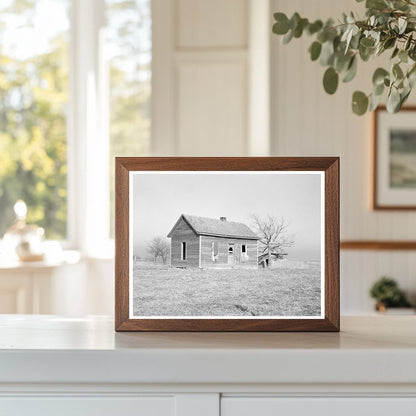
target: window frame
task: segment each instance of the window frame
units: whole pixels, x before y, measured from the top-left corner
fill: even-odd
[[[109,199],[110,160],[109,156],[110,146],[109,123],[109,66],[106,58],[106,0],[69,0],[69,40],[68,51],[69,55],[68,104],[66,115],[67,155],[67,217],[66,238],[58,241],[65,250],[78,250],[83,258],[104,259],[114,259],[114,238],[110,238],[110,208]],[[164,12],[159,4],[159,14]],[[151,0],[152,14],[153,21],[153,0]]]
[[[109,239],[109,206],[108,202],[109,180],[108,92],[108,78],[104,52],[105,40],[105,0],[72,0],[71,4],[70,53],[69,103],[67,120],[68,210],[67,234],[68,238],[67,247],[78,249],[85,257],[104,258],[113,258],[114,242]]]

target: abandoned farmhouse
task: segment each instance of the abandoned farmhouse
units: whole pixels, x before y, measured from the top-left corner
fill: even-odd
[[[200,217],[182,214],[167,236],[171,239],[171,267],[196,268],[223,268],[227,267],[258,268],[258,243],[259,237],[244,223],[227,221],[226,216],[218,219]]]

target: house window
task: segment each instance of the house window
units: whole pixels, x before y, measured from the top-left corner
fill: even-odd
[[[244,244],[241,245],[241,250],[242,254],[245,254],[246,252],[246,245]]]
[[[215,241],[213,242],[212,243],[212,261],[218,261],[219,255],[218,243],[219,242]]]
[[[181,260],[186,260],[187,252],[187,244],[186,242],[182,242],[181,245]]]

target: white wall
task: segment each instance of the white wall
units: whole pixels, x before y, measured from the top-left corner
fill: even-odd
[[[369,90],[373,64],[359,65],[359,77],[351,83],[342,85],[332,98],[323,91],[321,79],[325,69],[310,61],[307,52],[311,40],[307,38],[295,39],[288,45],[282,46],[278,37],[271,34],[271,11],[298,12],[312,18],[335,17],[348,10],[363,7],[350,0],[269,0],[242,0],[153,0],[154,57],[153,62],[153,104],[152,151],[154,155],[215,156],[267,155],[270,146],[272,155],[295,156],[339,155],[341,159],[341,239],[416,239],[416,212],[375,212],[370,210],[371,180],[371,116],[357,117],[350,110],[351,93],[356,89]],[[367,294],[371,283],[383,274],[389,274],[396,278],[404,288],[416,295],[416,257],[414,252],[399,252],[343,251],[341,255],[341,309],[343,314],[362,314],[371,312],[373,303]],[[89,263],[79,299],[71,305],[60,305],[60,312],[113,314],[113,263],[98,260]],[[75,282],[80,280],[79,276],[71,282],[75,292]]]
[[[310,61],[307,50],[312,40],[308,37],[293,40],[289,45],[282,45],[278,36],[272,36],[272,82],[271,89],[272,105],[271,146],[273,155],[286,156],[311,156],[332,155],[341,157],[341,240],[416,240],[416,212],[394,212],[372,211],[370,205],[372,169],[371,137],[372,125],[370,115],[359,117],[352,114],[350,107],[352,92],[357,89],[370,92],[372,71],[378,63],[359,63],[359,76],[349,84],[342,84],[334,96],[327,95],[322,88],[322,77],[324,70],[318,63]],[[401,252],[341,251],[341,308],[343,314],[355,314],[371,312],[373,303],[368,296],[368,290],[374,280],[384,274],[389,274],[397,279],[404,289],[416,294],[415,252]],[[341,12],[353,10],[363,10],[363,6],[350,0],[272,0],[272,11],[282,11],[290,14],[296,11],[310,19],[342,16]]]
[[[153,0],[153,48],[152,77],[153,81],[152,100],[152,155],[208,156],[243,156],[249,153],[256,154],[268,149],[269,128],[268,111],[268,87],[269,51],[267,44],[269,40],[269,0]],[[250,67],[250,56],[254,56],[257,64],[254,71]],[[255,114],[249,106],[252,101],[258,108]],[[253,131],[257,132],[256,144],[251,141]],[[254,39],[263,40],[253,46]],[[253,13],[253,7],[261,13]],[[255,27],[255,32],[250,31],[250,27]]]

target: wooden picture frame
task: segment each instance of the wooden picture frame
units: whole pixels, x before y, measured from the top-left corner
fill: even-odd
[[[249,157],[237,158],[223,157],[215,158],[145,157],[120,157],[116,159],[115,242],[115,331],[339,331],[339,289],[339,157]],[[204,316],[155,316],[153,311],[144,317],[132,310],[145,304],[135,300],[143,294],[137,289],[138,297],[134,298],[135,290],[133,285],[133,263],[142,261],[133,258],[136,241],[141,242],[141,233],[145,226],[137,231],[137,224],[144,223],[142,212],[156,212],[152,201],[150,179],[167,185],[163,189],[172,189],[171,183],[178,184],[188,173],[191,181],[205,175],[200,183],[216,183],[215,187],[221,188],[227,182],[235,184],[243,181],[268,181],[267,189],[273,189],[273,183],[296,183],[303,189],[309,181],[319,181],[319,197],[312,192],[306,196],[294,186],[284,196],[280,190],[266,194],[267,198],[285,198],[295,204],[305,198],[319,202],[319,215],[314,217],[317,223],[309,222],[312,228],[319,226],[320,260],[320,314],[288,316],[279,315],[261,316]],[[180,261],[176,252],[176,240],[171,238],[171,262]],[[134,285],[147,279],[147,274],[139,270]],[[259,273],[260,256],[256,256],[253,274]],[[173,262],[171,268],[162,268],[174,273],[183,269],[175,269]],[[192,204],[197,198],[198,184],[193,192]],[[201,247],[205,247],[200,235],[199,245],[201,266]],[[209,223],[215,228],[224,218]],[[250,254],[250,244],[245,248],[240,244],[241,251],[246,250]],[[158,218],[164,217],[167,210],[163,208]],[[164,204],[163,207],[179,204],[171,199],[172,204]],[[194,273],[206,273],[203,267]],[[234,221],[228,228],[238,227]],[[292,194],[296,195],[297,200],[290,200]],[[302,205],[298,209],[309,209]],[[228,256],[233,254],[229,247]],[[183,272],[190,273],[191,267]],[[270,250],[266,256],[271,259]],[[304,294],[308,300],[309,291]],[[208,233],[211,239],[216,236]],[[214,251],[211,260],[215,261]],[[214,174],[220,175],[215,179]],[[276,260],[274,264],[281,264]]]
[[[395,114],[388,113],[385,106],[380,106],[373,113],[373,190],[372,205],[374,210],[399,210],[403,211],[416,209],[416,170],[413,171],[411,156],[414,156],[416,162],[416,122],[414,122],[416,114],[416,106],[409,106],[402,108],[400,112]],[[410,147],[411,153],[408,149],[404,149],[405,145]],[[399,144],[404,148],[400,152]]]

